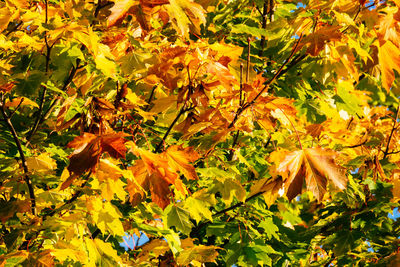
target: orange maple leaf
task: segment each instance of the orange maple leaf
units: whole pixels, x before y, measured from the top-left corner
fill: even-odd
[[[321,201],[326,191],[328,180],[341,190],[346,189],[347,179],[344,169],[335,163],[334,159],[337,155],[337,153],[333,151],[317,147],[314,147],[289,153],[280,163],[276,170],[278,174],[286,178],[284,182],[284,187],[289,201],[302,192],[303,183],[305,179],[307,190],[311,191],[318,200]]]
[[[130,0],[116,0],[115,2],[114,0],[114,5],[111,9],[110,7],[111,14],[108,18],[107,23],[108,23],[108,27],[110,27],[115,25],[123,19],[131,7],[138,3],[136,2],[138,1]]]
[[[340,26],[327,26],[322,28],[321,28],[316,31],[313,33],[307,36],[302,40],[301,44],[298,49],[300,49],[300,47],[304,45],[308,45],[307,53],[311,55],[312,56],[317,56],[324,48],[326,43],[330,41],[338,41],[341,39],[342,35],[339,30],[340,30]]]
[[[393,83],[395,79],[394,69],[400,73],[400,59],[398,56],[400,53],[400,49],[390,41],[387,41],[383,44],[378,46],[378,52],[379,64],[381,69],[382,79],[382,85],[388,93]]]
[[[165,208],[170,203],[169,196],[173,193],[168,186],[172,185],[183,194],[188,193],[182,181],[179,177],[179,173],[182,174],[189,179],[197,179],[197,175],[193,166],[188,163],[193,162],[199,158],[199,155],[191,148],[184,148],[181,146],[171,146],[167,151],[160,154],[156,154],[136,147],[132,148],[134,153],[142,159],[136,161],[134,166],[130,168],[133,174],[135,181],[128,180],[128,184],[127,188],[130,194],[131,203],[134,205],[138,203],[144,199],[144,191],[150,191],[153,202],[154,202],[162,208]]]

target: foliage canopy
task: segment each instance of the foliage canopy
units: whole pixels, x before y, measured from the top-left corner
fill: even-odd
[[[301,2],[288,0],[97,0],[2,0],[0,7],[0,266],[204,266],[226,265],[251,266],[315,266],[392,265],[400,261],[398,256],[400,223],[387,215],[397,208],[400,195],[400,135],[399,131],[400,57],[400,1],[306,0]],[[126,251],[119,245],[124,235],[145,233],[150,239],[147,244]]]

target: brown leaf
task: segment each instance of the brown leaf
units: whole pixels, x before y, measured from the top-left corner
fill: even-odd
[[[334,160],[337,154],[336,152],[329,150],[317,147],[296,151],[288,154],[285,158],[279,165],[277,169],[277,173],[283,176],[288,175],[287,179],[284,181],[284,185],[288,199],[290,200],[302,192],[303,183],[305,178],[307,190],[311,191],[318,200],[321,201],[325,193],[328,180],[341,190],[346,189],[347,179],[344,169],[336,164]]]
[[[76,149],[70,156],[70,163],[68,167],[68,171],[75,174],[79,176],[89,170],[94,170],[97,163],[101,154],[101,150],[100,139],[95,135],[89,133],[85,133],[81,136],[77,137],[66,146],[71,147]]]
[[[311,135],[312,137],[317,138],[319,137],[323,129],[323,125],[321,124],[311,124],[305,127],[307,131],[307,133]]]
[[[89,170],[95,171],[96,166],[102,153],[107,152],[111,157],[118,158],[124,158],[126,153],[126,148],[124,144],[127,141],[122,137],[126,135],[119,133],[114,133],[103,135],[98,136],[90,133],[84,133],[83,135],[77,137],[66,146],[71,148],[75,148],[75,150],[70,156],[70,164],[68,167],[68,171],[75,174],[79,176]]]

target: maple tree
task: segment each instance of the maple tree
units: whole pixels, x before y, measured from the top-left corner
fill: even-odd
[[[294,0],[114,0],[85,1],[81,0],[0,1],[0,266],[232,266],[312,266],[395,265],[400,262],[399,250],[400,222],[387,215],[399,207],[400,189],[399,77],[400,73],[400,1]],[[149,240],[146,244],[127,250],[120,246],[123,235],[147,235]]]

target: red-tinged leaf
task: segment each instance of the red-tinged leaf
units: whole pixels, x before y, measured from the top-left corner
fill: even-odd
[[[155,203],[160,207],[164,209],[170,202],[170,198],[169,198],[172,193],[169,187],[170,183],[169,183],[161,177],[156,172],[149,174],[146,170],[145,164],[144,160],[136,160],[135,165],[129,168],[133,175],[133,179],[128,179],[127,182],[128,182],[127,189],[129,193],[130,197],[130,201],[133,206],[137,205],[139,203],[145,199],[145,193],[150,191],[152,200]]]
[[[337,156],[337,152],[316,147],[317,148],[310,148],[289,153],[279,165],[276,171],[284,177],[288,178],[284,181],[284,185],[287,197],[291,200],[296,196],[301,193],[304,181],[305,179],[307,190],[311,191],[318,200],[321,201],[326,191],[328,180],[332,182],[335,186],[341,190],[346,189],[347,179],[343,168],[339,166],[334,162],[334,158]]]
[[[123,138],[124,134],[108,134],[101,137],[101,142],[102,150],[103,152],[107,152],[111,157],[118,158],[125,158],[125,153],[126,155],[127,149],[125,145],[124,145],[127,140]]]
[[[79,153],[82,150],[91,142],[95,139],[97,138],[97,136],[93,134],[85,132],[82,136],[78,136],[73,139],[75,140],[73,140],[67,144],[67,147],[77,149],[73,152],[75,153]]]
[[[108,27],[114,26],[115,25],[124,18],[126,14],[132,6],[138,4],[138,1],[132,0],[117,0],[115,1],[114,2],[114,6],[110,9],[111,13],[107,20]]]
[[[14,88],[15,84],[14,82],[10,82],[2,85],[0,85],[0,92],[4,92],[5,93],[10,91]]]

